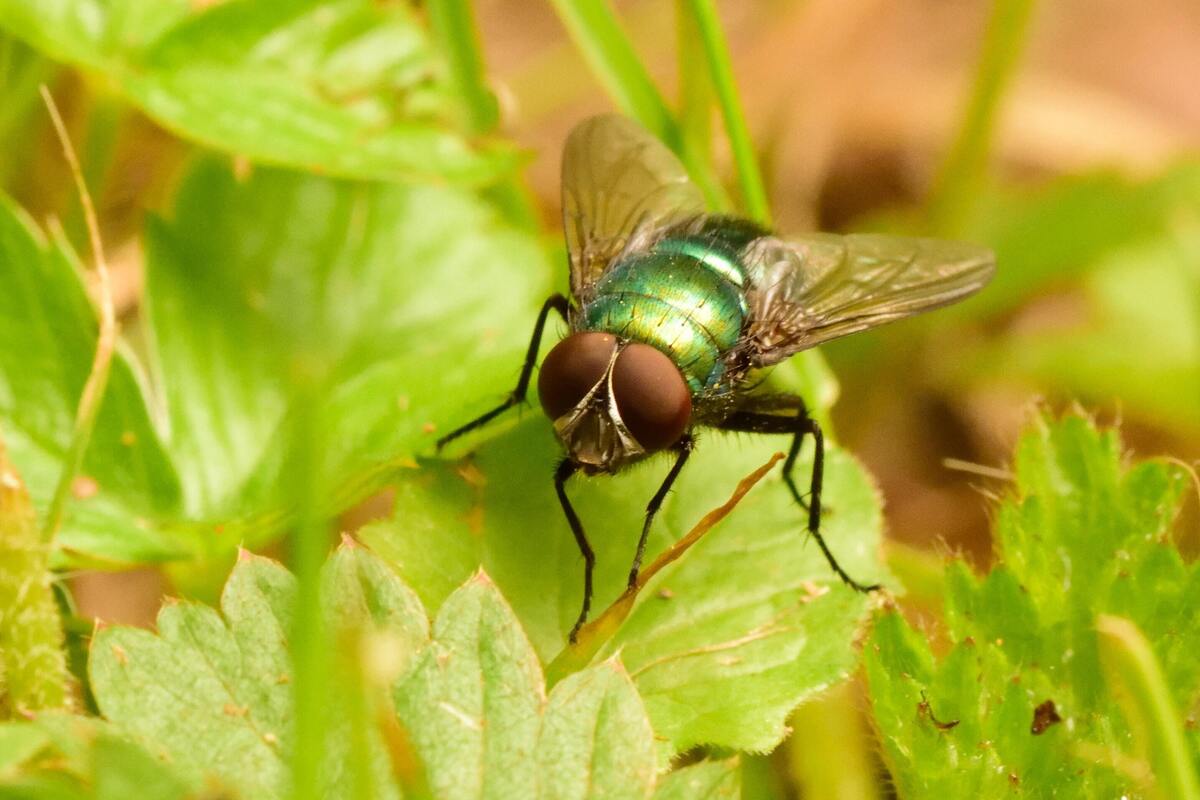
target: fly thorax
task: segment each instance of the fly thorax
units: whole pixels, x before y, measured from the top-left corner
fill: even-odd
[[[607,331],[623,339],[647,344],[668,355],[682,373],[694,395],[705,391],[721,378],[724,354],[738,343],[747,314],[746,300],[736,263],[696,242],[667,240],[659,243],[649,252],[631,254],[605,274],[595,287],[594,296],[583,308],[584,325],[591,330]]]

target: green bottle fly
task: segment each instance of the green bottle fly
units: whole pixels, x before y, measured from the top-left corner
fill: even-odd
[[[644,251],[632,253],[613,266],[595,285],[593,298],[584,307],[584,329],[607,332],[627,340],[649,344],[667,355],[679,368],[694,396],[718,388],[725,371],[724,357],[740,340],[749,312],[745,292],[750,280],[739,253],[764,231],[745,221],[719,217],[707,219],[698,230],[669,234]]]

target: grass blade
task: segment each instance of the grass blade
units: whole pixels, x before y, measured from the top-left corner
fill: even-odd
[[[675,151],[680,152],[681,140],[678,125],[607,2],[603,0],[550,0],[567,30],[604,87],[614,98],[621,111],[632,116]]]
[[[466,0],[429,0],[426,6],[432,31],[440,42],[448,58],[452,79],[467,106],[471,131],[475,133],[488,133],[496,127],[499,117],[497,100],[486,84],[483,63],[480,53],[470,5]]]
[[[1161,796],[1181,800],[1200,800],[1200,786],[1183,733],[1184,726],[1175,708],[1161,667],[1147,639],[1134,623],[1123,618],[1103,614],[1097,621],[1101,657],[1116,688],[1118,697],[1126,701],[1121,705],[1132,727],[1146,739],[1142,743],[1151,760]]]
[[[1013,77],[1034,5],[1034,0],[995,0],[984,41],[970,99],[957,135],[935,181],[928,209],[930,232],[952,236],[968,217],[985,177],[994,134],[999,105]]]
[[[688,0],[687,4],[698,30],[708,65],[709,74],[718,99],[738,174],[745,209],[750,217],[768,227],[771,223],[771,216],[763,182],[735,83],[729,51],[721,29],[720,20],[713,0]]]
[[[705,66],[705,58],[699,30],[684,0],[677,0],[678,71],[680,86],[680,125],[683,157],[711,208],[721,212],[731,211],[730,200],[719,180],[710,168],[712,140],[711,119],[713,96],[712,85]]]

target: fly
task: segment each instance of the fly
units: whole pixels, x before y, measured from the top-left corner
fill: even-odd
[[[635,585],[654,517],[694,449],[693,431],[700,427],[793,437],[782,473],[793,498],[807,513],[807,528],[838,578],[864,593],[880,587],[857,582],[841,567],[820,532],[824,447],[823,431],[799,395],[760,392],[754,374],[823,342],[961,300],[982,288],[994,273],[994,255],[982,247],[945,241],[866,234],[842,236],[822,233],[780,237],[748,220],[707,214],[703,198],[674,154],[632,120],[608,114],[582,121],[568,136],[562,163],[563,216],[570,263],[570,298],[557,293],[545,301],[536,321],[517,385],[502,404],[439,439],[438,448],[525,401],[548,316],[554,311],[567,323],[570,332],[546,355],[537,378],[540,402],[566,452],[553,474],[557,498],[585,561],[583,605],[569,638],[573,642],[589,612],[595,556],[564,488],[573,474],[611,474],[658,452],[673,453],[674,463],[648,504],[628,580]],[[793,469],[805,437],[812,436],[815,449],[807,504],[794,481]]]

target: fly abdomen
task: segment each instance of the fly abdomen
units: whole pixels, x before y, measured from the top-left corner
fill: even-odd
[[[723,371],[723,355],[738,342],[747,314],[742,266],[724,249],[711,247],[707,241],[682,237],[665,239],[648,251],[631,255],[615,266],[595,285],[593,298],[583,310],[587,329],[608,332],[625,339],[646,343],[667,354],[681,371],[694,395],[718,383]]]

